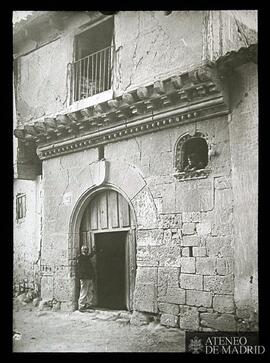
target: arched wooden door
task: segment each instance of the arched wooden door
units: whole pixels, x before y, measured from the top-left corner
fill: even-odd
[[[84,244],[89,246],[90,251],[95,251],[93,262],[95,269],[95,279],[93,283],[93,305],[102,308],[132,310],[133,302],[133,294],[135,282],[136,264],[135,226],[133,213],[126,199],[119,193],[113,190],[104,190],[97,193],[90,202],[84,213],[81,224],[80,231],[80,245]]]

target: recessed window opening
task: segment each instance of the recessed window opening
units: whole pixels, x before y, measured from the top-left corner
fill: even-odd
[[[72,65],[72,87],[73,101],[77,101],[94,95],[102,92],[111,88],[111,71],[112,49],[113,21],[113,17],[105,21],[76,36],[75,43],[75,60]]]
[[[18,193],[16,197],[16,219],[19,220],[25,217],[26,215],[26,195],[21,193]]]
[[[208,162],[208,147],[207,143],[204,138],[199,137],[195,137],[187,140],[183,145],[183,171],[191,171],[205,168],[207,166]]]

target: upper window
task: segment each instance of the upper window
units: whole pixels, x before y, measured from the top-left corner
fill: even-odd
[[[16,219],[18,220],[24,218],[26,214],[26,195],[24,194],[19,193],[16,197]]]
[[[75,60],[72,65],[72,87],[71,91],[72,95],[72,102],[78,101],[83,99],[105,91],[111,89],[112,54],[113,17],[104,21],[82,33],[76,36],[75,41]]]
[[[183,170],[186,171],[192,171],[205,168],[208,162],[208,146],[204,138],[198,137],[194,137],[189,139],[183,144]]]
[[[200,133],[196,133],[194,136],[186,135],[181,138],[180,139],[177,144],[176,149],[175,168],[177,172],[176,177],[183,179],[201,177],[205,177],[209,174],[205,171],[208,164],[208,145],[206,140],[204,136]]]

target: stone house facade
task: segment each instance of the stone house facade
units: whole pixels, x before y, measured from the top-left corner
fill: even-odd
[[[61,301],[61,309],[76,309],[78,294],[75,260],[83,243],[96,250],[95,264],[96,278],[93,284],[94,304],[107,308],[122,308],[133,311],[133,321],[156,317],[165,325],[188,330],[246,330],[258,328],[257,219],[258,169],[257,54],[256,11],[120,11],[112,12],[36,12],[14,25],[14,211],[14,283],[16,288],[39,289],[42,299]],[[188,167],[189,154],[195,155],[201,166],[193,170]]]

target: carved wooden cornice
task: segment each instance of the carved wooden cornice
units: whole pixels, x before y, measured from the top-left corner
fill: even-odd
[[[151,85],[139,88],[114,99],[74,112],[58,115],[54,117],[46,117],[41,121],[37,121],[15,130],[15,136],[26,142],[35,142],[40,159],[45,159],[104,144],[159,130],[170,127],[174,127],[186,123],[206,119],[228,113],[228,106],[225,101],[224,92],[221,88],[215,67],[205,66],[184,74],[178,75],[165,80],[155,82]]]

